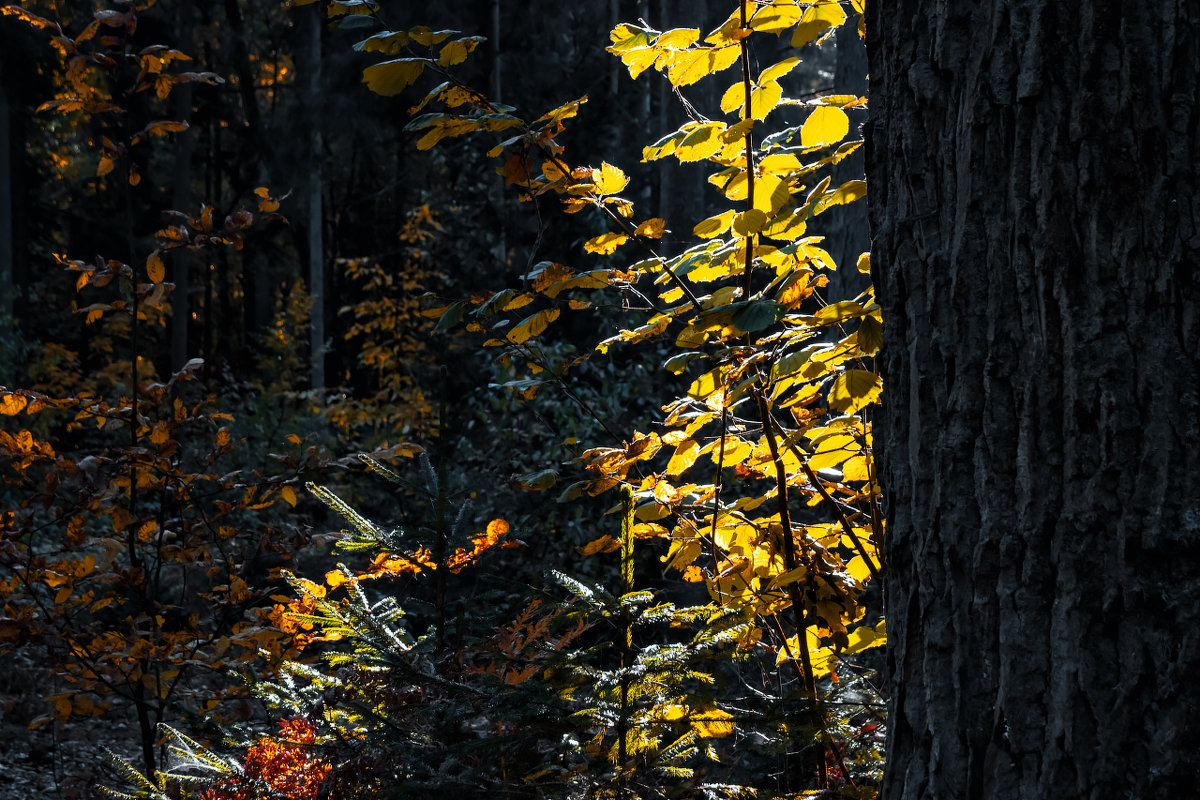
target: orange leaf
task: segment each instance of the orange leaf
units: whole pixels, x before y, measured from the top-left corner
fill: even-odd
[[[636,229],[636,234],[650,238],[660,238],[664,232],[665,228],[665,220],[658,218],[651,218],[641,223]]]
[[[146,267],[148,276],[151,282],[156,283],[161,283],[165,278],[165,265],[157,249],[147,258]]]

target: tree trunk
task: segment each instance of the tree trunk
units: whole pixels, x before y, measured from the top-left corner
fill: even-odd
[[[895,0],[867,3],[872,106],[867,148],[874,277],[885,316],[885,402],[876,436],[889,508],[887,600],[892,694],[888,769],[883,793],[888,798],[1151,798],[1191,796],[1200,781],[1200,725],[1195,720],[1200,654],[1200,117],[1200,7],[1196,2],[1123,4],[1106,0],[982,0],[976,3]]]
[[[858,257],[870,249],[868,215],[866,203],[860,201],[841,206],[829,211],[822,227],[826,237],[825,244],[839,268],[830,278],[828,297],[841,300],[853,298],[867,288],[869,280],[855,268]],[[864,95],[868,92],[866,52],[858,33],[857,26],[852,22],[841,26],[836,31],[836,64],[833,85],[835,91],[840,94]],[[863,180],[865,176],[864,157],[861,148],[838,165],[833,172],[833,186],[839,186],[848,181]],[[851,123],[855,130],[864,120],[863,111],[850,111]]]
[[[3,81],[9,77],[0,71],[0,342],[7,343],[12,342],[15,293],[14,275],[13,218],[12,188],[14,184],[11,157],[11,119],[9,101]],[[0,383],[9,383],[16,377],[5,373],[12,367],[5,358],[4,347],[0,346]]]
[[[172,371],[180,370],[189,359],[188,334],[191,314],[189,296],[191,267],[195,260],[190,249],[183,247],[173,251],[171,260],[174,288],[171,295],[170,366]],[[174,210],[193,214],[192,165],[198,131],[189,130],[180,135],[176,145],[174,182],[172,189],[172,206]],[[193,92],[190,83],[176,86],[173,93],[175,120],[192,124]],[[189,0],[180,4],[178,15],[185,29],[192,24],[193,3]]]
[[[304,55],[306,116],[310,122],[307,137],[308,160],[304,186],[309,289],[311,302],[310,323],[310,385],[317,397],[325,387],[325,286],[321,153],[322,155],[321,118],[321,5],[315,4],[299,10],[301,18],[301,49]]]

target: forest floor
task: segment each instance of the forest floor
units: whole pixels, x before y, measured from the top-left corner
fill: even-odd
[[[32,730],[27,729],[30,722],[53,708],[40,697],[54,692],[50,687],[38,683],[32,670],[13,665],[10,659],[0,660],[0,800],[27,800],[31,798],[88,800],[100,796],[93,790],[96,783],[103,780],[108,762],[104,747],[129,757],[135,753],[136,729],[132,721],[119,718],[103,718],[75,721],[68,725],[51,722]]]

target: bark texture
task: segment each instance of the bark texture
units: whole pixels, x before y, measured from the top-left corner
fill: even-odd
[[[888,598],[892,707],[885,798],[1152,798],[1194,796],[1200,776],[1200,391],[1200,3],[1190,0],[1152,2],[1021,0],[894,0],[868,3],[871,104],[867,153],[875,281],[885,316],[885,401],[876,435],[889,506]]]

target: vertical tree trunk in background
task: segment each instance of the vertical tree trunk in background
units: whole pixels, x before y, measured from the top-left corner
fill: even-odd
[[[867,204],[860,201],[835,208],[827,213],[828,218],[823,220],[822,229],[826,236],[825,245],[839,267],[832,276],[828,296],[833,298],[848,299],[855,297],[869,286],[869,279],[855,268],[859,255],[870,250],[870,239]],[[836,64],[833,85],[835,93],[842,94],[866,95],[868,90],[866,50],[855,25],[846,23],[836,30]],[[865,162],[861,148],[838,165],[834,172],[834,186],[865,178]],[[850,110],[851,122],[856,127],[866,120],[863,111]]]
[[[171,268],[171,279],[175,286],[171,295],[170,368],[176,372],[189,360],[188,331],[190,320],[189,292],[191,267],[195,259],[189,248],[178,248],[172,253]],[[192,214],[192,163],[198,131],[189,130],[179,135],[175,148],[175,166],[172,191],[172,209]],[[193,93],[191,84],[183,84],[175,87],[173,92],[175,120],[191,124]],[[184,0],[178,12],[182,30],[190,30],[193,14],[192,0]]]
[[[502,102],[503,72],[501,29],[501,0],[489,0],[489,44],[490,64],[489,99],[496,104]],[[488,184],[488,200],[496,215],[496,244],[494,248],[494,257],[499,265],[507,264],[507,241],[503,210],[504,200],[504,187],[499,181],[491,180]]]
[[[876,438],[889,508],[887,601],[892,692],[889,755],[884,794],[890,800],[1192,797],[1200,779],[1197,676],[1200,672],[1200,185],[1200,7],[1195,3],[1054,2],[1050,0],[894,0],[868,3],[871,105],[867,155],[876,286],[885,315],[885,399]]]
[[[303,61],[300,68],[305,76],[304,91],[309,128],[307,137],[308,155],[304,178],[304,192],[309,289],[311,301],[310,326],[310,384],[315,393],[325,388],[325,284],[321,156],[322,146],[320,122],[321,118],[321,4],[313,4],[299,10],[301,21],[301,50]]]
[[[12,122],[8,97],[4,82],[8,76],[0,71],[0,342],[10,343],[14,328],[12,322],[15,302],[13,216],[13,175],[11,153],[12,140],[11,131]],[[0,384],[12,377],[0,373]],[[8,368],[6,363],[0,362],[0,367]]]

